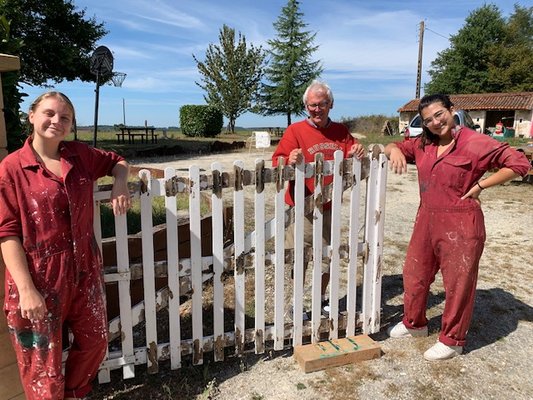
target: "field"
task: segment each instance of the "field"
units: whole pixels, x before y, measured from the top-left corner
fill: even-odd
[[[218,141],[226,143],[239,142],[245,142],[252,134],[252,129],[248,130],[242,129],[238,130],[234,133],[222,133],[213,138],[191,137],[186,136],[179,130],[168,130],[166,134],[167,138],[163,138],[161,129],[155,130],[158,135],[158,147],[167,147],[180,146],[183,153],[194,153],[201,152],[211,144]],[[116,135],[117,131],[111,130],[98,131],[97,140],[98,146],[103,148],[126,152],[130,149],[152,148],[155,145],[137,143],[132,145],[124,144],[118,144]],[[355,134],[363,144],[367,145],[375,143],[379,143],[385,145],[391,141],[401,140],[402,136],[398,135],[392,136],[385,136],[378,133],[361,132]],[[85,128],[78,130],[77,136],[78,140],[84,141],[92,143],[94,134],[92,130]],[[512,146],[519,146],[524,145],[528,142],[528,138],[520,138],[508,138],[508,143]],[[271,136],[274,142],[281,138],[277,136]],[[75,135],[70,135],[69,139],[73,139]]]

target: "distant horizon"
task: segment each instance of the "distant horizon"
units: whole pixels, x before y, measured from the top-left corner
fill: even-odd
[[[271,129],[281,128],[285,129],[287,126],[286,122],[284,125],[250,126],[235,126],[235,130],[265,129],[273,128]],[[354,119],[366,117],[379,116],[394,118],[399,118],[399,113],[396,115],[374,114],[370,114],[354,117],[350,117]],[[177,129],[181,130],[181,126],[169,126],[147,125],[147,127],[152,127],[156,129]],[[104,128],[106,127],[113,128],[117,126],[123,125],[123,123],[111,124],[100,124],[99,122],[98,127],[100,128]],[[94,129],[94,124],[90,125],[77,125],[77,130],[84,129]],[[298,118],[293,119],[293,123],[294,122],[300,121],[307,117],[303,116],[299,116]],[[140,124],[138,125],[124,125],[127,127],[145,127],[145,124]],[[226,125],[223,125],[223,131]]]

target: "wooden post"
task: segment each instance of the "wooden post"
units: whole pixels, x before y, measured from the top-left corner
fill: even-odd
[[[0,160],[4,158],[7,154],[7,139],[6,128],[3,109],[4,109],[4,105],[2,88],[1,81],[1,73],[12,71],[20,70],[20,61],[18,57],[5,54],[0,54]]]
[[[11,345],[11,341],[9,335],[5,315],[2,311],[0,314],[0,382],[3,382],[0,386],[0,398],[5,399],[24,399],[22,386],[20,382],[16,357],[13,349]],[[4,109],[3,93],[1,82],[1,73],[18,70],[20,67],[20,61],[18,57],[4,54],[0,54],[0,161],[7,155],[7,135],[3,109]],[[3,304],[4,297],[5,267],[0,253],[0,298]]]

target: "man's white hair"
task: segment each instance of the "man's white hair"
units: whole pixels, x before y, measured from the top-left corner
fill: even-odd
[[[303,95],[303,100],[304,106],[307,106],[307,99],[310,92],[323,93],[325,93],[329,100],[330,100],[330,104],[333,105],[334,97],[333,99],[333,94],[330,87],[325,82],[318,80],[313,80],[309,86],[306,89]]]

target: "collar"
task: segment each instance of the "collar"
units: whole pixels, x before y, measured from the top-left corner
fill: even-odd
[[[456,125],[456,127],[452,129],[451,133],[452,137],[456,142],[461,133],[463,127],[460,125]]]
[[[30,135],[26,140],[23,146],[20,150],[19,154],[21,166],[22,168],[26,168],[39,167],[40,163],[38,161],[31,145],[33,139]]]
[[[326,125],[322,128],[318,126],[308,117],[307,119],[306,117],[306,122],[313,127],[317,129],[326,129],[331,125],[332,121],[328,116],[328,119]]]
[[[31,145],[33,139],[30,135],[26,140],[23,146],[20,150],[19,154],[21,166],[23,168],[32,168],[39,167],[40,163],[37,158]],[[68,159],[78,156],[66,143],[62,141],[59,145],[59,149],[62,159]]]

